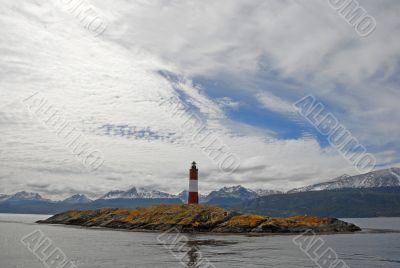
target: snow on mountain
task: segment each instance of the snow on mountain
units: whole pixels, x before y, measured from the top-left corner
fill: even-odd
[[[186,203],[188,200],[188,192],[187,190],[183,190],[183,191],[176,195],[176,197],[180,199],[182,202]]]
[[[139,188],[133,187],[133,188],[125,192],[122,196],[124,198],[143,198],[147,199],[162,198],[175,198],[175,196],[168,193],[163,192],[155,190],[151,190],[146,188]]]
[[[0,195],[0,202],[1,202],[8,199],[10,196],[9,195],[1,194]]]
[[[80,194],[76,194],[72,196],[63,200],[63,202],[71,204],[84,204],[92,202],[93,201],[85,196],[86,195]]]
[[[290,193],[302,192],[313,191],[317,191],[333,189],[339,189],[334,187],[336,187],[343,181],[352,176],[345,174],[344,174],[340,176],[335,178],[328,182],[319,183],[311,185],[293,189],[287,192]]]
[[[271,195],[277,194],[281,194],[284,192],[275,190],[261,189],[255,189],[254,192],[256,192],[259,197]]]
[[[121,197],[124,192],[125,191],[118,190],[114,190],[116,191],[111,191],[106,194],[99,199],[114,199],[123,198]]]
[[[393,187],[400,186],[400,168],[392,168],[375,171],[369,172],[369,173],[352,176],[347,175],[343,175],[334,179],[330,181],[290,190],[288,193],[302,192],[309,191],[314,191],[329,190],[347,188],[361,188],[384,187]]]
[[[27,192],[25,191],[20,191],[22,192],[18,192],[13,195],[10,196],[4,200],[3,201],[7,200],[7,201],[11,200],[14,201],[21,200],[38,201],[48,201],[40,196],[38,193]]]
[[[213,191],[207,196],[206,200],[209,201],[212,199],[217,198],[234,198],[243,200],[252,199],[259,197],[259,195],[254,191],[246,188],[240,185],[237,186],[227,187],[220,188],[222,189],[215,191]]]
[[[176,196],[171,194],[155,190],[151,190],[146,188],[138,188],[134,187],[126,191],[112,191],[103,196],[101,199],[147,199],[166,198],[176,198]]]

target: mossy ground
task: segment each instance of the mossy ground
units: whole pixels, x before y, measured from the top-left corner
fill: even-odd
[[[195,229],[198,228],[212,228],[217,227],[220,223],[223,228],[238,228],[243,227],[247,229],[251,229],[263,224],[274,225],[283,227],[296,226],[317,226],[329,223],[329,219],[313,216],[299,216],[284,218],[275,218],[257,215],[239,215],[231,211],[215,206],[198,204],[200,205],[174,204],[172,205],[157,205],[134,209],[116,208],[104,208],[96,210],[78,211],[75,210],[57,215],[47,220],[48,223],[61,222],[72,224],[83,224],[87,226],[111,226],[116,224],[128,226],[169,226],[188,226]]]

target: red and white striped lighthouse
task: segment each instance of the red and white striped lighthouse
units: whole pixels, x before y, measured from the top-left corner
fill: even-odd
[[[196,168],[196,164],[193,160],[192,165],[190,171],[189,190],[188,200],[188,204],[198,204],[198,169]]]

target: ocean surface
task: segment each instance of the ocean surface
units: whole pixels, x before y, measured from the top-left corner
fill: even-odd
[[[303,250],[293,242],[294,235],[251,236],[237,235],[182,235],[175,233],[146,233],[84,228],[54,225],[40,225],[35,223],[36,220],[48,218],[48,216],[40,215],[0,214],[0,268],[31,268],[56,267],[65,258],[66,265],[62,268],[73,268],[72,263],[81,268],[188,267],[278,267],[287,268],[318,267],[316,262],[322,254]],[[342,261],[350,267],[370,268],[383,267],[400,267],[400,218],[366,218],[362,219],[344,219],[366,229],[362,233],[326,235],[316,237],[308,236],[307,239],[322,239],[320,252],[329,249],[334,253],[330,260]],[[29,246],[34,247],[39,238],[49,238],[48,242],[49,248],[41,247],[35,251],[30,251]],[[55,255],[52,251],[58,247],[66,256],[54,261],[50,262]],[[329,267],[329,263],[322,263],[321,267]]]

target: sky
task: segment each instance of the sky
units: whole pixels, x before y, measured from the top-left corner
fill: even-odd
[[[241,184],[249,188],[285,190],[329,180],[344,174],[355,175],[359,172],[334,146],[294,109],[293,103],[308,95],[314,96],[376,159],[376,169],[400,166],[400,107],[399,102],[400,40],[399,1],[357,1],[376,21],[376,30],[363,38],[327,1],[273,0],[206,0],[202,1],[154,0],[87,0],[74,10],[71,5],[78,0],[5,0],[0,7],[0,158],[0,193],[9,194],[24,190],[39,193],[47,198],[60,199],[80,192],[94,199],[111,190],[145,187],[175,193],[187,188],[190,163],[195,159],[199,169],[199,189],[202,194],[221,187]],[[30,110],[24,101],[35,94],[52,104],[96,152],[101,152],[104,162],[97,170],[88,169],[80,158],[74,155],[52,128]],[[228,155],[234,156],[238,166],[231,172],[221,169],[221,161],[217,161],[204,150],[205,143],[196,141],[193,133],[195,126],[181,128],[189,117],[198,118],[206,133],[223,145]],[[82,19],[82,9],[89,7],[100,25],[97,32],[89,28]],[[173,99],[180,113],[163,105]]]

